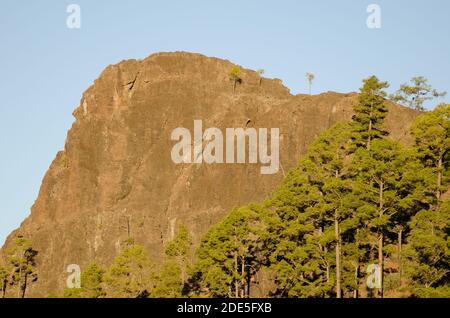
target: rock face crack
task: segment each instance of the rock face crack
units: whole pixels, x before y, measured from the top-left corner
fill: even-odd
[[[135,77],[132,81],[131,81],[125,84],[124,86],[128,86],[128,90],[131,91],[133,88],[137,79],[138,75],[137,73]]]

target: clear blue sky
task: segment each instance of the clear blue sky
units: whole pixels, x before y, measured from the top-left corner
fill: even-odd
[[[393,90],[413,76],[422,75],[428,78],[433,86],[440,90],[450,91],[450,21],[448,17],[450,6],[449,0],[414,1],[408,0],[366,0],[265,1],[260,0],[232,1],[191,0],[163,1],[118,1],[44,0],[40,1],[2,0],[0,6],[0,217],[0,245],[8,234],[29,214],[30,208],[37,196],[41,181],[57,151],[63,148],[67,132],[73,121],[72,112],[79,103],[82,93],[107,65],[129,58],[143,58],[154,52],[185,50],[225,58],[251,69],[264,68],[267,76],[281,78],[293,93],[306,92],[305,72],[310,71],[316,75],[313,89],[314,93],[331,90],[341,92],[357,91],[362,79],[373,74],[390,82]],[[382,29],[368,29],[366,7],[372,3],[381,5]],[[70,29],[66,27],[67,7],[71,2],[81,6],[81,29]]]

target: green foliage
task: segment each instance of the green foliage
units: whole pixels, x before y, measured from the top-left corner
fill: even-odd
[[[191,260],[192,240],[191,236],[185,227],[182,224],[178,229],[174,238],[167,243],[165,251],[166,257],[165,261],[159,274],[158,273],[157,282],[152,297],[167,297],[171,298],[182,297],[185,283],[187,283],[187,274]]]
[[[0,287],[1,297],[4,298],[6,293],[7,287],[9,283],[9,275],[11,271],[10,270],[7,266],[1,266],[0,264]]]
[[[413,292],[416,296],[423,297],[450,297],[450,283],[450,201],[446,201],[437,209],[423,210],[416,214],[411,223],[411,232],[409,238],[409,243],[405,252],[405,256],[407,260],[407,266],[406,270],[411,283],[414,288]]]
[[[66,151],[61,151],[60,154],[60,160],[62,164],[63,167],[65,168],[69,168],[70,165],[68,156],[67,155]]]
[[[411,80],[412,85],[402,84],[399,90],[394,94],[390,96],[390,99],[403,105],[420,111],[424,111],[424,103],[427,101],[432,100],[436,98],[445,96],[447,92],[439,92],[428,84],[428,80],[421,76],[413,77]]]
[[[197,253],[198,259],[194,269],[194,276],[197,277],[197,285],[195,288],[195,293],[212,297],[245,297],[249,282],[259,268],[260,253],[263,251],[262,246],[264,239],[263,229],[259,228],[258,219],[261,211],[261,207],[252,205],[250,206],[232,210],[230,214],[220,223],[210,229],[202,241]]]
[[[234,80],[240,79],[241,69],[237,66],[233,66],[230,71],[230,77],[233,81]]]
[[[15,239],[12,248],[8,252],[8,262],[11,268],[10,285],[17,286],[18,293],[18,297],[24,298],[28,287],[30,283],[37,281],[38,277],[36,271],[35,272],[37,251],[33,249],[31,240],[18,233]]]
[[[173,240],[168,243],[166,247],[165,254],[170,257],[186,257],[191,249],[192,242],[192,238],[186,228],[182,224],[178,229],[177,233]]]
[[[411,225],[411,233],[408,239],[409,242],[405,254],[407,260],[406,271],[410,283],[413,287],[412,294],[419,297],[449,297],[449,273],[450,269],[449,258],[449,233],[449,217],[450,203],[447,201],[440,204],[441,195],[448,187],[448,170],[449,163],[448,152],[450,148],[450,116],[450,105],[441,104],[433,111],[419,116],[412,127],[412,132],[415,139],[418,156],[423,165],[422,174],[429,180],[427,189],[435,192],[436,198],[426,200],[428,207],[416,214]]]
[[[135,298],[148,297],[150,294],[153,287],[154,279],[153,267],[145,251],[143,246],[136,245],[134,246],[125,248],[116,258],[114,262],[105,273],[104,277],[105,287],[108,297],[118,297]]]
[[[336,223],[341,226],[340,233],[344,232],[348,230],[342,223],[348,216],[349,193],[350,189],[347,181],[349,156],[354,149],[351,138],[353,130],[352,124],[339,124],[322,134],[317,141],[312,144],[305,159],[301,161],[298,167],[289,173],[282,185],[275,193],[273,198],[269,204],[278,218],[278,227],[273,233],[279,243],[271,255],[270,266],[275,276],[275,281],[278,286],[275,296],[304,297],[330,296],[334,293],[333,288],[337,276],[331,272],[336,263],[336,255],[332,252],[338,247],[337,243],[340,238],[340,234],[336,236],[335,229]]]
[[[86,268],[81,274],[81,288],[65,288],[63,296],[65,298],[98,298],[103,297],[106,295],[103,289],[102,283],[105,270],[98,266],[97,264],[93,263]]]
[[[408,195],[399,191],[403,177],[405,167],[409,167],[407,163],[409,159],[408,154],[399,143],[385,139],[374,140],[370,152],[360,148],[355,154],[352,164],[354,169],[358,171],[354,181],[358,183],[358,194],[363,195],[361,202],[365,202],[357,208],[366,211],[372,211],[375,213],[369,216],[371,226],[377,229],[377,231],[386,231],[391,221],[391,216],[400,212],[400,204],[403,196]]]
[[[388,83],[379,81],[376,76],[372,76],[363,81],[363,86],[360,90],[360,93],[358,99],[358,103],[353,106],[355,114],[353,117],[355,124],[357,134],[354,137],[359,145],[363,146],[370,150],[371,140],[381,138],[387,134],[384,125],[384,120],[388,110],[385,102],[385,98],[387,95],[384,90],[385,88],[389,87]]]
[[[241,69],[237,66],[233,66],[230,71],[229,75],[230,79],[233,83],[233,92],[235,92],[237,83],[238,84],[241,84],[242,82],[241,73]]]
[[[415,138],[416,146],[419,156],[426,168],[430,168],[435,177],[433,188],[436,192],[437,199],[440,199],[441,192],[445,191],[448,186],[448,175],[449,157],[448,155],[450,147],[450,104],[440,104],[436,109],[431,112],[426,113],[418,117],[411,129],[412,133]]]
[[[181,276],[181,271],[180,267],[177,262],[173,260],[170,260],[165,262],[158,277],[155,287],[151,296],[157,298],[178,298],[182,296],[183,288],[184,285]]]
[[[417,148],[426,165],[436,166],[438,161],[447,151],[450,147],[450,104],[440,104],[432,111],[424,114],[418,117],[412,127],[412,133],[415,138]]]

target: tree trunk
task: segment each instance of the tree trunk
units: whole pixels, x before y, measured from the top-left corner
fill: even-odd
[[[384,234],[380,233],[379,240],[378,257],[380,276],[380,291],[379,289],[380,298],[383,298],[384,290],[384,285],[383,287],[384,282],[383,271],[384,273],[383,254],[383,235]]]
[[[436,194],[437,200],[439,201],[441,197],[441,191],[440,189],[442,185],[442,175],[443,159],[443,155],[441,155],[438,161],[438,169],[437,184],[438,188]]]
[[[25,275],[24,279],[24,283],[22,287],[22,289],[21,298],[25,298],[25,295],[27,287],[27,275]]]
[[[21,298],[21,292],[22,276],[22,270],[20,266],[19,268],[19,275],[18,288],[17,297],[20,298]]]
[[[327,247],[325,246],[321,247],[323,246],[319,243],[319,247],[322,254],[323,251],[323,260],[325,264],[326,268],[326,282],[329,283],[330,281],[330,272],[331,272],[329,263],[326,259],[326,255],[328,251]],[[324,231],[323,232],[323,227],[322,225],[319,229],[319,234],[322,235]]]
[[[360,263],[359,255],[357,255],[355,267],[355,277],[354,275],[356,285],[356,289],[355,289],[353,294],[354,298],[359,298],[359,276],[360,266],[359,261]],[[357,251],[359,251],[359,241],[358,237],[359,233],[359,229],[357,227],[356,232],[356,243]]]
[[[183,257],[181,257],[178,261],[178,265],[180,266],[181,270],[181,277],[183,285],[186,283],[186,271],[187,265],[186,265],[188,261]]]
[[[337,299],[342,297],[341,290],[342,292],[341,285],[341,254],[340,248],[341,242],[339,224],[337,215],[337,211],[335,209],[335,229],[336,249],[336,295]]]
[[[384,287],[383,284],[384,284],[383,279],[384,279],[383,275],[384,269],[383,248],[383,236],[382,229],[379,229],[380,233],[379,232],[378,253],[378,260],[380,275],[380,291],[379,289],[380,298],[383,298]],[[385,183],[381,182],[379,188],[379,213],[380,219],[383,215],[384,203],[383,193],[384,195],[384,184]]]
[[[245,258],[243,257],[241,257],[241,289],[242,287],[241,294],[241,298],[245,298],[245,293],[246,289],[245,287],[246,283],[245,276]]]
[[[369,116],[369,122],[368,133],[367,150],[370,150],[371,146],[371,141],[372,123],[373,105],[373,101],[371,104],[371,108]]]
[[[237,279],[235,279],[235,298],[239,298],[239,288],[238,283],[239,283]],[[237,252],[235,252],[235,258],[234,256],[235,266],[235,270],[237,274],[239,272],[238,265],[238,261]]]
[[[6,280],[3,281],[2,292],[2,298],[5,298],[6,294],[7,282]]]
[[[330,281],[330,267],[329,262],[326,262],[326,278],[328,284]]]
[[[127,235],[129,240],[131,236],[131,233],[130,220],[128,216],[127,218]]]
[[[399,283],[399,287],[401,286],[402,274],[402,229],[400,229],[398,233],[398,267]]]
[[[247,290],[246,292],[247,298],[250,298],[251,284],[251,267],[249,263],[247,266],[247,281],[246,279],[247,286]]]

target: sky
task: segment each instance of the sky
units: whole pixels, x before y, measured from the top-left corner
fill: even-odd
[[[141,59],[155,52],[188,51],[226,59],[250,69],[266,69],[265,77],[280,78],[293,94],[308,92],[305,72],[314,72],[313,94],[329,91],[346,92],[358,91],[362,79],[374,74],[391,84],[389,91],[394,91],[413,76],[424,75],[436,89],[450,92],[450,21],[448,17],[450,1],[446,0],[343,0],[339,1],[327,0],[304,1],[298,0],[241,0],[213,1],[209,0],[127,1],[1,0],[0,9],[0,246],[9,233],[24,220],[37,196],[44,175],[58,151],[63,149],[67,132],[74,120],[72,112],[78,105],[83,92],[91,85],[105,67],[125,59]],[[380,8],[381,28],[367,27],[367,6],[377,4]],[[66,12],[71,3],[80,7],[80,28],[69,28],[67,22],[73,11]]]

